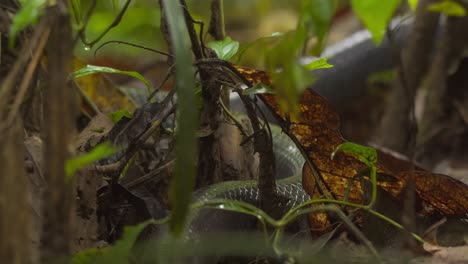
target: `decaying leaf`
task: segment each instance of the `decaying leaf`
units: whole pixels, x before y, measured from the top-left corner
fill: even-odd
[[[356,158],[351,155],[342,152],[335,154],[334,159],[330,158],[336,147],[345,142],[340,132],[340,122],[338,114],[331,107],[325,99],[310,89],[306,89],[299,100],[299,114],[297,119],[282,111],[275,95],[269,94],[258,95],[274,113],[285,131],[290,137],[296,140],[307,155],[308,161],[303,169],[303,185],[306,191],[314,198],[326,196],[330,198],[341,200],[345,199],[350,202],[362,204],[366,204],[370,196],[369,190],[366,186],[369,182],[367,166]],[[418,213],[425,216],[466,218],[468,211],[468,186],[448,176],[425,171],[406,160],[383,151],[378,151],[377,174],[377,184],[383,193],[391,196],[403,206],[403,200],[404,188],[409,175],[413,174],[415,181],[418,200]],[[271,81],[266,72],[235,67],[252,85],[263,83],[271,86]],[[315,224],[312,228],[327,229],[330,222],[322,213],[310,217],[311,222]]]
[[[83,98],[82,103],[82,109],[85,110],[87,103],[91,103],[97,106],[99,111],[105,113],[116,112],[114,111],[125,109],[130,112],[134,111],[136,107],[134,102],[117,87],[102,73],[98,73],[90,75],[75,79],[75,81],[83,93],[88,98]],[[87,65],[75,58],[74,61],[74,69],[76,70],[81,69]]]

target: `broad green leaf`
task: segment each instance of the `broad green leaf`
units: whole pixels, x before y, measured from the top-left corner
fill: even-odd
[[[178,101],[178,107],[176,141],[175,154],[176,152],[176,164],[173,177],[170,184],[169,197],[172,208],[172,215],[170,221],[170,229],[173,236],[178,237],[182,235],[183,229],[187,216],[191,196],[195,183],[195,168],[197,161],[197,143],[196,134],[198,127],[198,112],[195,91],[195,83],[192,65],[191,46],[186,25],[179,1],[167,0],[163,0],[164,6],[164,10],[167,15],[168,28],[171,33],[171,42],[174,46],[173,49],[175,57],[175,85]]]
[[[98,145],[91,150],[87,153],[80,156],[69,159],[65,162],[65,173],[67,178],[70,178],[77,171],[81,168],[107,157],[113,154],[117,151],[117,148],[113,146],[110,142],[105,142]]]
[[[336,148],[331,155],[332,155],[332,159],[338,152],[342,151],[353,154],[361,161],[365,163],[369,166],[374,165],[377,161],[377,152],[374,148],[363,146],[360,145],[355,143],[350,142],[346,142],[341,144],[337,147]]]
[[[314,79],[312,75],[302,66],[297,63],[291,62],[290,63],[284,64],[281,72],[275,72],[271,74],[273,83],[275,88],[275,93],[279,99],[280,108],[284,111],[291,114],[296,117],[299,112],[298,97],[304,90],[308,86],[313,83]]]
[[[221,41],[215,41],[207,43],[208,47],[209,47],[215,51],[218,57],[219,58],[223,60],[228,60],[232,58],[235,55],[239,48],[239,42],[235,41],[234,41],[229,37],[225,37],[225,39]]]
[[[46,6],[47,0],[30,0],[26,1],[21,1],[21,7],[19,11],[15,15],[12,20],[12,23],[9,30],[9,46],[11,49],[14,45],[17,34],[26,27],[30,25],[35,24],[40,16],[42,15],[44,11]]]
[[[361,20],[365,26],[370,32],[372,36],[373,41],[377,44],[381,42],[385,32],[387,26],[400,2],[400,0],[352,0],[352,7],[354,11]]]
[[[328,63],[328,58],[321,58],[316,60],[315,60],[305,65],[304,64],[305,69],[310,70],[322,69],[327,68],[331,68],[334,66]]]
[[[119,121],[124,117],[131,118],[133,115],[126,109],[122,109],[108,114],[108,117],[114,122],[112,123],[117,123]]]
[[[258,55],[258,51],[264,52],[267,48],[265,47],[273,40],[274,40],[278,39],[284,35],[284,33],[276,32],[275,32],[270,35],[261,37],[251,42],[244,44],[241,45],[238,53],[237,54],[237,64],[241,60],[245,52],[251,48],[255,46],[256,46],[257,55]]]
[[[124,232],[123,237],[119,240],[110,248],[103,249],[101,250],[97,249],[93,249],[86,250],[75,255],[72,260],[72,264],[94,264],[103,263],[122,264],[126,264],[131,263],[129,258],[134,244],[140,232],[149,224],[153,221],[147,221],[134,226],[124,228]]]
[[[317,38],[317,45],[315,45],[311,51],[311,54],[318,55],[323,50],[325,38],[331,24],[332,19],[334,14],[337,2],[336,0],[302,0],[301,17],[301,23],[305,23],[304,24],[309,35]]]
[[[298,105],[297,103],[298,97],[301,93],[313,80],[311,75],[302,66],[297,63],[297,58],[301,52],[305,37],[305,28],[300,25],[296,31],[289,32],[283,36],[277,45],[268,51],[265,60],[267,70],[271,77],[275,93],[277,95],[281,109],[286,112],[295,115],[298,113]]]
[[[418,3],[418,0],[408,0],[408,3],[412,11],[415,11]]]
[[[72,75],[74,78],[78,78],[92,74],[101,73],[107,73],[118,74],[127,75],[135,78],[141,81],[146,85],[147,89],[150,89],[150,84],[142,75],[137,72],[133,71],[124,71],[112,68],[99,66],[91,65],[86,65],[85,67],[78,70],[73,73]]]
[[[450,0],[444,0],[439,2],[431,4],[428,6],[428,10],[445,14],[449,16],[461,17],[466,15],[466,11],[464,7],[460,4],[454,1]]]
[[[245,95],[259,94],[268,93],[274,93],[274,90],[270,87],[264,84],[260,83],[244,90],[243,91],[242,93]]]

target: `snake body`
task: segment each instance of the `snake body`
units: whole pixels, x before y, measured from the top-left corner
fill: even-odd
[[[412,25],[411,21],[394,20],[390,26],[393,36],[391,40],[385,37],[379,47],[373,43],[369,32],[365,30],[355,33],[349,37],[325,50],[323,56],[329,58],[329,63],[335,66],[333,68],[314,71],[315,82],[310,88],[327,98],[334,108],[339,108],[351,101],[366,94],[366,80],[373,73],[394,68],[394,49],[403,46],[409,34]],[[277,168],[289,174],[285,179],[277,180],[276,188],[278,194],[288,198],[287,202],[277,205],[285,212],[294,206],[309,199],[309,195],[303,189],[300,175],[304,161],[302,155],[289,138],[278,130],[274,129],[274,151],[276,156]],[[255,181],[232,181],[215,184],[196,191],[193,197],[193,201],[207,201],[214,198],[238,200],[259,206],[259,190]],[[233,230],[246,228],[245,223],[250,222],[241,220],[245,216],[231,212],[210,210],[209,215],[201,213],[192,219],[189,230],[199,232],[223,229]],[[232,111],[243,112],[243,106],[239,99],[231,99]],[[136,101],[146,101],[146,96],[141,93],[130,92],[129,95]],[[312,59],[305,58],[304,63]]]
[[[390,26],[393,36],[391,40],[386,36],[379,46],[373,43],[370,33],[366,30],[359,31],[342,41],[330,47],[323,52],[323,57],[328,57],[333,68],[314,71],[314,74],[317,78],[311,88],[326,98],[335,108],[339,108],[353,100],[366,94],[366,81],[371,74],[393,68],[395,63],[393,53],[393,49],[402,47],[411,30],[412,20],[395,19]],[[298,204],[309,196],[304,193],[301,182],[301,177],[297,176],[301,171],[304,160],[300,152],[289,138],[276,129],[273,129],[274,151],[276,156],[277,168],[285,169],[290,172],[290,177],[277,181],[278,193],[298,200],[284,206],[288,207],[294,203]],[[221,198],[246,201],[256,205],[258,201],[258,189],[254,181],[235,181],[216,184],[197,192],[196,196],[197,200],[206,200],[212,198]],[[231,106],[233,111],[242,112],[244,107],[238,98],[231,99]],[[311,58],[305,58],[304,63],[309,62]],[[269,111],[264,108],[264,112]]]
[[[273,147],[277,168],[282,168],[283,173],[287,173],[286,177],[277,181],[276,188],[279,195],[290,198],[283,206],[285,209],[290,208],[300,203],[310,199],[308,194],[303,189],[301,183],[301,177],[302,167],[304,163],[304,159],[301,153],[297,148],[292,141],[286,134],[282,133],[280,128],[275,126],[271,126],[272,136],[275,140],[273,142]],[[257,186],[257,181],[231,181],[220,183],[198,190],[194,195],[194,201],[207,201],[216,198],[235,200],[239,200],[253,204],[258,206],[259,196],[259,192]]]

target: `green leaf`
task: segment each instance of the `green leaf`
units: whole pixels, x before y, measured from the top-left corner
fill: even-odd
[[[117,152],[117,148],[113,146],[110,142],[105,142],[98,145],[91,150],[87,153],[80,156],[69,159],[65,162],[65,173],[67,178],[70,178],[76,171],[85,166],[89,165],[93,163],[109,156]]]
[[[9,46],[10,48],[14,47],[16,37],[19,32],[28,26],[36,23],[38,19],[44,12],[46,6],[47,0],[29,0],[27,1],[21,1],[21,7],[19,11],[15,15],[12,20],[12,23],[9,30]]]
[[[322,69],[327,68],[331,68],[334,66],[328,63],[328,58],[321,58],[316,60],[315,60],[305,65],[304,64],[305,69],[310,70]]]
[[[243,91],[242,93],[245,95],[261,94],[266,93],[274,93],[274,90],[270,87],[267,85],[260,83],[244,90]]]
[[[331,24],[332,19],[334,14],[337,2],[336,0],[302,0],[301,17],[301,23],[304,23],[309,36],[313,36],[317,38],[317,43],[311,51],[311,54],[318,55],[323,50],[325,38]]]
[[[215,41],[207,43],[208,47],[209,47],[215,51],[218,57],[219,58],[223,60],[228,60],[234,56],[237,52],[239,48],[239,42],[235,41],[234,41],[229,37],[225,37],[225,39],[221,41]]]
[[[141,81],[146,85],[147,89],[150,89],[150,84],[142,75],[137,72],[133,71],[124,71],[112,68],[99,66],[91,65],[86,65],[86,66],[74,72],[72,75],[74,78],[78,78],[89,75],[99,73],[103,73],[120,74],[130,76],[135,78]]]
[[[275,93],[279,99],[280,108],[284,111],[293,115],[296,116],[299,112],[298,98],[305,88],[311,84],[314,80],[313,76],[301,65],[297,63],[293,62],[288,63],[283,65],[283,69],[279,72],[275,72],[271,74],[272,82],[275,88]]]
[[[111,248],[101,249],[103,250],[95,249],[91,249],[80,252],[74,256],[72,260],[72,264],[84,264],[103,263],[122,264],[126,264],[130,263],[130,258],[131,251],[136,240],[141,231],[149,224],[153,222],[151,220],[139,224],[135,226],[127,227],[124,228],[124,233],[122,239],[118,240]]]
[[[102,255],[104,255],[107,250],[108,249],[103,249],[92,248],[85,250],[77,253],[77,254],[73,256],[72,260],[72,264],[89,264],[98,263],[99,259]]]
[[[286,112],[295,115],[298,113],[298,97],[307,86],[312,83],[313,79],[309,72],[303,67],[297,63],[297,58],[301,52],[305,37],[305,28],[299,25],[298,29],[283,35],[281,39],[277,45],[268,51],[265,60],[268,72],[271,76],[272,81],[281,109]]]
[[[418,0],[408,0],[408,3],[412,11],[415,11],[418,3]]]
[[[238,53],[237,54],[237,62],[238,64],[241,60],[245,52],[256,45],[256,50],[255,48],[256,54],[256,58],[263,57],[264,52],[266,51],[269,44],[274,41],[284,36],[284,33],[276,32],[266,36],[261,37],[249,43],[243,44],[242,44]]]
[[[353,154],[354,155],[361,161],[365,163],[370,167],[371,166],[377,162],[377,152],[374,148],[363,146],[360,145],[355,143],[349,142],[345,142],[336,147],[336,148],[331,155],[332,160],[336,154],[337,153],[341,151],[342,151]]]
[[[466,11],[464,7],[460,4],[454,1],[450,0],[444,0],[437,3],[433,3],[428,6],[428,10],[435,12],[439,12],[448,15],[448,16],[461,17],[466,15]]]
[[[108,117],[114,122],[112,123],[117,123],[119,121],[124,117],[131,118],[133,115],[126,109],[122,109],[108,114]]]
[[[166,12],[168,25],[175,58],[175,85],[178,101],[178,107],[176,141],[175,153],[176,157],[176,165],[174,171],[174,175],[171,180],[169,194],[169,199],[172,206],[172,215],[170,221],[170,229],[173,236],[178,237],[182,235],[183,230],[187,216],[191,196],[195,183],[195,176],[197,160],[197,141],[196,134],[198,127],[198,112],[195,91],[195,82],[192,65],[191,44],[188,35],[183,13],[179,1],[167,0],[163,0],[164,11]]]
[[[365,26],[370,32],[372,36],[373,41],[377,44],[381,42],[385,32],[387,26],[400,2],[400,0],[352,0],[352,7],[354,11],[361,20]]]

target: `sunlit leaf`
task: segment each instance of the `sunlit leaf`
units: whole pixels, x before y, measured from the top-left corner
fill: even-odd
[[[310,70],[323,69],[327,68],[331,68],[334,66],[328,63],[328,58],[321,58],[316,60],[315,60],[305,65],[304,64],[305,69]]]
[[[384,0],[386,1],[378,0],[352,0],[352,7],[354,11],[358,16],[361,20],[365,26],[370,32],[372,36],[373,41],[378,44],[380,43],[384,35],[387,26],[400,2],[400,0]]]
[[[332,160],[334,156],[340,151],[342,151],[356,155],[359,159],[367,164],[375,164],[377,161],[377,152],[374,148],[368,147],[363,146],[355,143],[350,142],[346,142],[341,144],[332,152],[331,156]]]
[[[26,1],[21,1],[21,7],[18,12],[14,16],[9,31],[9,45],[11,49],[14,45],[17,34],[26,27],[33,24],[37,22],[38,18],[42,15],[44,11],[46,6],[47,0],[30,0]]]
[[[117,148],[113,146],[110,142],[105,142],[98,145],[91,150],[87,153],[80,156],[69,159],[65,162],[65,172],[67,179],[74,175],[75,172],[84,167],[109,156],[117,152]]]
[[[450,0],[444,0],[439,2],[428,5],[428,10],[445,14],[449,16],[461,17],[466,15],[466,11],[464,7],[460,4],[454,1]]]
[[[99,112],[106,113],[117,111],[121,109],[127,109],[130,113],[136,108],[135,103],[123,92],[103,73],[94,73],[74,80],[82,92],[82,96],[81,109],[89,115],[92,116],[94,115],[93,111],[89,112],[89,108],[96,107]],[[77,71],[85,68],[86,64],[75,57],[73,60],[74,70]],[[91,103],[91,107],[87,105]]]
[[[124,71],[112,68],[100,66],[90,65],[86,65],[85,67],[74,72],[72,75],[74,78],[78,78],[89,75],[99,73],[105,73],[120,74],[130,76],[140,80],[140,81],[145,82],[144,83],[149,90],[150,88],[150,84],[142,75],[137,72],[133,71]]]
[[[225,39],[221,41],[215,41],[207,43],[208,47],[209,47],[215,51],[218,57],[219,58],[223,60],[228,60],[232,58],[235,55],[239,48],[239,42],[235,41],[234,41],[229,37],[225,37]]]
[[[124,117],[131,118],[133,115],[126,109],[122,109],[108,114],[108,117],[114,122],[112,123],[117,123],[119,121]]]

